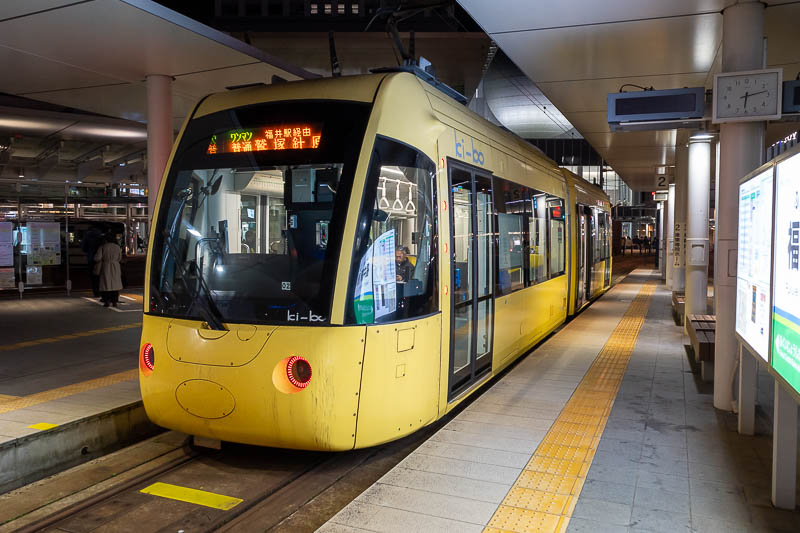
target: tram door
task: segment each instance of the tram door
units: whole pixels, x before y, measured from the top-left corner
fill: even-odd
[[[475,381],[491,369],[493,328],[493,288],[495,283],[494,260],[494,217],[490,176],[473,169],[450,162],[449,169],[452,265],[451,276],[451,341],[449,380],[449,395],[453,395]]]
[[[577,246],[577,262],[576,301],[575,310],[579,309],[585,301],[586,292],[587,270],[587,263],[586,258],[587,248],[587,221],[583,206],[579,205],[577,207],[578,231]]]

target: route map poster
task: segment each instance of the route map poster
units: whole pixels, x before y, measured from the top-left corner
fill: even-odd
[[[769,360],[770,293],[770,270],[764,266],[770,264],[772,247],[773,166],[739,185],[739,217],[736,316],[736,332],[765,363]]]
[[[34,265],[61,265],[61,247],[60,224],[57,222],[29,222],[27,225],[27,231],[29,242],[28,263]]]
[[[394,312],[397,304],[396,298],[395,247],[395,238],[393,228],[379,236],[366,251],[360,262],[354,299],[354,313],[359,324],[371,324],[378,318]]]
[[[0,222],[0,267],[13,266],[13,222]]]
[[[775,232],[773,303],[772,324],[772,355],[770,363],[775,372],[783,378],[796,392],[800,393],[800,153],[777,164],[776,175]]]

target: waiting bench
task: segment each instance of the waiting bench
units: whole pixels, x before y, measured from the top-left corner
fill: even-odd
[[[716,320],[714,315],[706,315],[694,314],[687,316],[686,328],[694,351],[696,360],[700,362],[706,361],[709,362],[714,362],[714,352],[715,338]]]

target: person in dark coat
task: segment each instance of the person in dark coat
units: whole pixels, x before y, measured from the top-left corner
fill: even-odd
[[[93,224],[84,235],[83,240],[81,244],[81,248],[86,254],[90,277],[92,293],[96,297],[100,297],[100,276],[95,274],[95,256],[98,249],[106,242],[102,231],[95,225]]]

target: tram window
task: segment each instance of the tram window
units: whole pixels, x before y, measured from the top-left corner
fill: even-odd
[[[565,227],[564,203],[561,198],[551,197],[547,200],[550,236],[549,256],[550,260],[550,277],[552,278],[563,275],[565,271],[566,232]]]
[[[605,255],[604,253],[606,259],[610,258],[611,254],[610,248],[612,237],[612,228],[611,219],[609,213],[603,213],[606,221],[606,227],[605,250]]]
[[[428,314],[438,309],[437,290],[435,168],[434,163],[422,153],[394,141],[379,137],[376,141],[359,220],[351,269],[349,295],[347,301],[347,323],[369,324],[402,320]]]
[[[547,226],[547,207],[546,194],[542,193],[534,192],[531,199],[532,212],[529,216],[530,237],[529,268],[530,284],[536,284],[548,280],[548,266],[547,253],[548,249]]]
[[[494,178],[494,193],[495,209],[498,214],[498,262],[497,293],[503,295],[524,288],[526,275],[525,250],[527,246],[528,237],[524,219],[527,201],[529,195],[527,187],[499,178]]]

